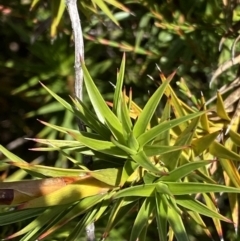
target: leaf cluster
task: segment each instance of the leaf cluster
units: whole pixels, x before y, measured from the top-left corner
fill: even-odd
[[[221,238],[221,226],[219,220],[231,222],[231,220],[220,214],[214,203],[215,193],[228,192],[232,200],[239,191],[239,184],[238,172],[233,161],[239,161],[240,157],[234,149],[239,145],[239,136],[232,126],[229,137],[224,143],[215,139],[221,136],[221,132],[225,127],[226,118],[218,124],[211,122],[207,110],[199,110],[188,106],[181,101],[170,86],[170,82],[174,74],[166,78],[160,73],[162,83],[142,109],[133,102],[131,95],[127,96],[126,91],[122,91],[125,68],[125,54],[118,74],[111,110],[103,98],[93,81],[84,63],[82,64],[87,92],[93,108],[92,112],[80,100],[72,99],[73,104],[70,104],[45,86],[44,87],[59,103],[76,117],[81,119],[92,132],[82,132],[44,122],[44,124],[74,138],[70,141],[45,139],[33,139],[48,147],[40,147],[34,150],[47,151],[57,150],[75,164],[75,168],[68,169],[29,164],[1,147],[1,151],[10,159],[6,164],[18,167],[34,176],[41,177],[37,180],[2,183],[0,187],[2,204],[13,206],[15,210],[7,209],[1,215],[1,225],[36,217],[28,226],[7,238],[12,238],[24,234],[22,240],[42,239],[67,224],[75,218],[84,215],[66,240],[74,240],[80,236],[84,226],[107,215],[108,221],[102,236],[103,241],[108,236],[112,228],[128,213],[136,209],[137,213],[134,221],[129,239],[133,241],[137,239],[145,240],[148,228],[152,225],[157,225],[159,240],[167,240],[167,236],[171,237],[175,236],[177,240],[190,240],[182,218],[186,216],[204,228],[204,232],[211,238],[211,234],[201,215],[207,216],[213,219],[219,235]],[[101,163],[101,168],[92,170],[80,165],[78,161],[71,157],[70,152],[76,152],[92,156],[96,162]],[[223,167],[225,180],[234,186],[217,184],[208,168],[216,163]],[[216,113],[222,120],[227,115],[219,95]],[[164,94],[167,98],[162,115],[156,117],[156,111]],[[236,209],[232,208],[232,216],[236,223]],[[200,202],[199,194],[206,202]],[[11,219],[11,215],[15,215],[15,220]]]
[[[31,118],[27,125],[19,118],[11,117],[13,133],[17,127],[32,137],[39,145],[32,150],[41,151],[40,156],[31,154],[22,154],[24,161],[1,146],[1,151],[7,158],[1,158],[1,167],[5,181],[15,181],[11,183],[0,183],[0,190],[3,197],[1,219],[7,230],[13,222],[20,222],[28,225],[12,236],[4,235],[19,240],[19,236],[23,235],[21,240],[46,239],[52,240],[51,234],[62,240],[76,240],[81,236],[84,227],[93,221],[104,220],[106,224],[99,234],[104,239],[113,232],[116,225],[126,222],[126,216],[132,218],[129,240],[147,240],[151,232],[162,241],[167,239],[189,240],[189,223],[209,237],[215,239],[214,232],[221,238],[226,232],[220,220],[226,221],[236,233],[239,225],[238,197],[239,181],[238,165],[239,157],[239,117],[238,113],[239,97],[238,84],[235,80],[230,90],[236,90],[227,98],[222,94],[230,88],[221,89],[214,98],[218,101],[215,105],[209,105],[212,101],[207,81],[211,72],[221,64],[217,71],[212,73],[211,84],[217,78],[224,84],[236,78],[237,47],[238,15],[238,8],[234,1],[198,1],[194,3],[187,1],[156,2],[152,1],[124,1],[120,3],[116,1],[94,1],[80,1],[79,6],[83,13],[82,20],[86,42],[86,62],[89,72],[83,64],[89,103],[74,99],[69,103],[65,101],[73,91],[71,36],[69,23],[64,16],[64,1],[51,1],[50,5],[41,1],[32,1],[32,14],[35,19],[35,26],[29,18],[26,9],[21,3],[16,15],[1,14],[2,25],[7,29],[3,41],[12,40],[12,32],[18,35],[16,42],[20,48],[18,57],[9,56],[6,60],[0,57],[1,71],[4,76],[0,99],[7,111],[11,108],[5,98],[14,85],[15,102],[13,107],[20,110],[27,105],[27,117],[40,116],[46,128],[32,126]],[[177,83],[181,92],[179,93],[174,83],[170,84],[173,74],[167,78],[154,67],[157,62],[166,73],[179,66],[177,75],[183,77]],[[113,95],[108,82],[115,83],[113,70],[120,64],[119,51],[128,52],[128,65],[125,69],[125,57],[123,57]],[[133,92],[135,96],[141,95],[141,99],[149,99],[144,108],[140,108],[132,99],[132,91],[128,93],[123,87],[123,79],[126,84],[134,85]],[[154,84],[161,85],[151,97],[146,95],[146,87],[153,91],[152,81],[145,78],[150,73],[156,80]],[[93,156],[94,160],[93,166],[89,169],[81,165],[81,155]],[[89,132],[78,132],[74,126],[76,118],[83,120]],[[43,34],[48,27],[54,41],[50,47],[48,34]],[[225,197],[230,204],[229,208],[221,213]],[[211,230],[206,216],[213,220],[215,231]],[[37,180],[19,181],[28,175]],[[19,83],[9,84],[11,77],[17,79]],[[39,80],[49,87],[39,88]],[[204,97],[199,98],[199,89],[204,92]],[[105,19],[105,13],[116,25]],[[12,173],[13,167],[18,167],[18,171]],[[13,10],[14,4],[10,3],[9,10]],[[23,21],[27,22],[27,27],[23,27]],[[134,10],[135,17],[129,9]],[[218,45],[222,51],[218,53]],[[123,28],[116,27],[119,23]],[[122,5],[126,3],[128,8]],[[33,29],[29,35],[29,29]],[[4,54],[7,48],[3,48]],[[191,233],[196,234],[194,229]]]

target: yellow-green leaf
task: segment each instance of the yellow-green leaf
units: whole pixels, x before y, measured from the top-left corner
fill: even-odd
[[[194,151],[196,156],[200,154],[210,146],[210,145],[216,138],[219,134],[221,132],[217,131],[209,134],[207,134],[200,138],[194,139],[191,144],[191,148],[192,147]]]
[[[58,205],[62,205],[75,202],[87,197],[99,194],[102,195],[108,192],[112,187],[104,183],[92,178],[88,178],[77,182],[73,184],[70,184],[56,191],[52,192],[47,195],[36,198],[20,205],[18,208],[19,209],[35,208],[40,207],[46,207]]]
[[[57,32],[57,28],[62,17],[65,9],[65,0],[51,0],[52,8],[52,20],[50,34],[51,32],[51,37],[53,37],[55,36]]]
[[[109,9],[108,6],[103,2],[105,1],[99,0],[92,0],[92,2],[94,2],[104,13],[105,14],[117,25],[119,25],[116,19],[112,13]]]
[[[122,172],[122,168],[109,168],[107,169],[102,169],[90,172],[89,174],[96,179],[109,185],[114,186],[118,186],[120,184]]]
[[[224,146],[216,141],[215,141],[210,145],[209,150],[209,152],[213,155],[219,158],[228,159],[238,161],[240,161],[240,156],[236,153],[228,149]]]
[[[223,100],[220,93],[218,91],[217,94],[217,106],[216,104],[217,112],[218,116],[225,120],[229,121],[231,120],[228,115],[225,109]]]
[[[89,173],[89,171],[86,167],[85,170],[77,169],[63,168],[59,168],[41,165],[31,165],[27,163],[10,162],[10,163],[12,166],[16,166],[20,168],[25,170],[29,170],[34,172],[39,173],[45,176],[54,177],[58,177],[63,176],[67,177],[76,176],[85,176],[88,171]]]
[[[230,129],[229,133],[230,137],[234,143],[238,146],[240,146],[240,134],[236,132],[231,129]]]
[[[46,195],[62,188],[71,183],[81,179],[80,177],[61,177],[57,178],[49,178],[37,180],[29,180],[14,182],[4,182],[0,183],[0,206],[1,204],[8,205],[12,205],[22,203],[37,197]]]
[[[32,10],[40,0],[33,0],[31,4],[30,10]]]

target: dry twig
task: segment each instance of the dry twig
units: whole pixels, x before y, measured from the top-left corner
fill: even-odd
[[[74,35],[75,51],[75,87],[74,86],[75,92],[75,97],[79,99],[81,101],[83,101],[83,72],[81,67],[81,63],[84,59],[84,46],[82,30],[77,5],[77,0],[66,0],[66,3],[71,21],[73,31]],[[89,241],[95,241],[95,230],[94,223],[92,223],[86,226],[86,240]],[[86,129],[84,125],[80,119],[78,123],[80,131],[86,131]],[[86,156],[82,159],[84,159],[84,164],[87,165],[91,163],[91,156],[89,160],[88,156]]]

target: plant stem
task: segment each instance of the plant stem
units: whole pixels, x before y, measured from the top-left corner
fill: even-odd
[[[77,0],[66,0],[66,2],[68,9],[69,14],[71,21],[74,36],[75,50],[75,67],[74,65],[75,71],[75,95],[78,99],[82,101],[83,99],[83,72],[81,66],[81,59],[84,60],[84,46],[82,30],[77,5]]]
[[[84,58],[84,46],[82,30],[80,21],[80,17],[78,11],[77,4],[77,0],[66,0],[66,3],[68,10],[71,22],[74,35],[75,51],[75,66],[74,64],[75,72],[75,87],[74,85],[75,97],[77,98],[81,101],[83,101],[83,73],[81,65],[81,59],[83,62]],[[89,241],[95,241],[95,228],[94,223],[90,223],[86,228],[86,240]],[[91,157],[85,156],[84,155],[83,159],[84,165],[88,165],[92,162]],[[78,124],[80,131],[86,131],[86,129],[84,123],[83,124],[81,120],[78,120]]]

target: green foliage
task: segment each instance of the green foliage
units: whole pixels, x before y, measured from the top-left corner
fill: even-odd
[[[16,222],[36,216],[27,226],[8,238],[24,235],[22,240],[41,239],[58,230],[80,215],[84,215],[66,240],[74,240],[80,236],[85,225],[104,217],[109,218],[102,239],[108,236],[114,226],[131,210],[135,207],[138,211],[128,240],[134,241],[138,238],[146,240],[148,228],[157,225],[159,239],[167,240],[167,234],[171,229],[177,240],[189,240],[183,218],[184,214],[201,226],[205,226],[206,234],[211,235],[204,220],[200,215],[207,216],[213,219],[217,230],[221,228],[219,221],[231,222],[231,220],[218,213],[213,202],[215,193],[226,192],[230,196],[239,193],[239,186],[233,187],[217,184],[206,166],[213,164],[212,159],[217,155],[220,159],[219,163],[228,175],[237,169],[223,161],[231,163],[233,159],[239,161],[240,157],[236,152],[215,141],[216,131],[214,127],[214,138],[208,138],[207,146],[205,136],[209,136],[214,125],[208,119],[209,133],[202,128],[203,116],[208,113],[194,108],[186,108],[174,92],[169,83],[173,76],[167,79],[161,74],[163,83],[150,98],[143,109],[135,116],[131,116],[132,106],[136,106],[121,89],[123,84],[125,65],[125,54],[119,71],[113,101],[113,111],[108,107],[92,79],[84,63],[82,62],[87,92],[93,108],[92,112],[82,103],[75,99],[71,105],[45,86],[44,87],[54,98],[77,118],[82,117],[86,126],[93,126],[92,132],[81,132],[59,126],[47,125],[75,139],[74,141],[34,139],[35,141],[48,146],[44,151],[57,150],[76,165],[76,169],[66,169],[29,164],[1,147],[1,151],[12,161],[6,161],[7,164],[19,167],[34,176],[42,176],[41,180],[22,181],[11,183],[3,183],[0,187],[2,194],[1,204],[13,206],[14,210],[8,209],[0,215],[3,219],[2,224],[9,224],[10,217],[15,212],[17,216]],[[89,170],[67,154],[77,152],[93,156],[95,162],[101,162],[101,169]],[[169,101],[172,110],[163,119],[160,115],[152,125],[154,115],[164,94],[169,97],[170,92],[175,98],[167,100],[165,109],[169,107]],[[158,143],[164,132],[171,145],[165,146]],[[225,175],[234,183],[239,181],[238,177]],[[198,197],[202,193],[206,203],[200,202]],[[194,154],[194,142],[198,144],[197,155]],[[11,199],[3,198],[12,190]],[[231,132],[236,137],[237,133],[231,128]],[[109,159],[114,163],[109,166]],[[42,146],[34,150],[42,150]],[[219,101],[217,110],[221,107]]]
[[[65,16],[65,1],[36,1],[32,2],[29,15],[30,1],[4,1],[0,7],[0,19],[2,43],[0,60],[1,86],[0,92],[1,114],[1,143],[19,155],[13,154],[1,146],[0,168],[2,172],[0,188],[4,195],[11,194],[13,207],[8,206],[11,199],[1,207],[1,225],[6,225],[1,235],[23,240],[32,240],[44,238],[48,240],[76,240],[81,237],[84,226],[96,219],[96,223],[98,235],[104,238],[110,233],[109,240],[119,240],[122,234],[135,241],[138,236],[140,240],[170,240],[192,240],[194,235],[198,241],[203,234],[216,240],[216,232],[219,238],[237,235],[239,223],[238,192],[240,181],[238,170],[239,154],[239,104],[238,83],[233,80],[237,77],[238,49],[237,42],[239,19],[237,1],[155,1],[80,1],[81,18],[85,39],[86,63],[88,70],[84,67],[87,95],[84,103],[73,98],[67,103],[69,93],[73,97],[73,62],[71,30],[69,20]],[[155,69],[156,62],[168,74],[178,67],[177,76],[181,76],[177,84],[170,82],[174,74],[166,78]],[[20,148],[16,149],[20,136],[27,136],[35,141],[38,145],[27,144],[34,152],[27,152],[24,142],[20,141]],[[82,154],[91,156],[95,159],[91,170],[83,166],[81,160]],[[77,132],[76,118],[80,118],[88,126],[88,132]],[[115,69],[121,65],[113,95],[110,83],[115,83]],[[220,92],[214,97],[215,92],[208,88],[209,79],[214,86],[218,85]],[[150,73],[155,85],[161,85],[156,91],[152,81],[145,77]],[[41,181],[52,184],[42,190]],[[124,56],[121,63],[122,51],[127,52],[127,64]],[[231,206],[227,209],[223,204],[226,200]],[[127,97],[128,84],[133,88]],[[21,181],[27,177],[38,180]],[[35,122],[36,116],[45,121]],[[204,216],[210,217],[214,223],[209,225],[209,219]],[[45,84],[43,89],[39,86],[39,81]],[[142,110],[136,103],[141,106],[148,99]],[[204,93],[204,97],[199,95],[199,89]],[[233,221],[227,227],[225,222]],[[18,223],[12,229],[11,223]],[[150,90],[150,98],[145,90]],[[120,231],[116,234],[115,225]],[[212,105],[215,97],[217,104]],[[123,90],[123,81],[127,86]],[[49,36],[53,39],[50,45]]]

